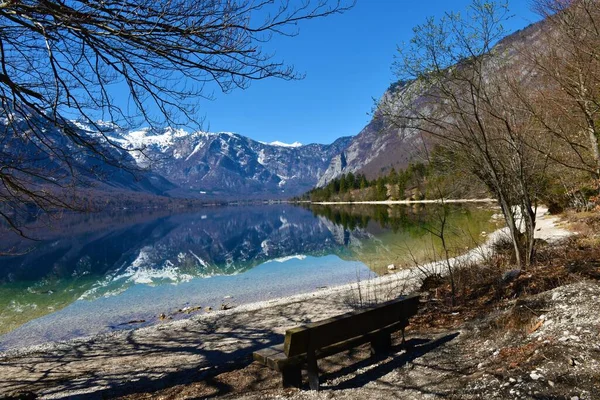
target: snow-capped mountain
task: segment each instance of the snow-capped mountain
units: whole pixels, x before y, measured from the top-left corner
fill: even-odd
[[[315,185],[335,155],[340,154],[352,139],[348,137],[340,138],[330,145],[316,144],[303,145],[297,142],[290,144],[280,142],[264,143],[233,133],[226,132],[210,133],[201,131],[190,133],[180,129],[165,128],[160,130],[144,129],[129,131],[119,129],[109,125],[103,125],[103,133],[121,146],[128,149],[140,167],[148,168],[153,172],[175,184],[178,188],[170,192],[171,195],[189,197],[202,197],[220,199],[285,198],[304,193]],[[93,129],[77,122],[79,127],[93,133]]]
[[[9,110],[3,109],[0,113],[0,158],[6,167],[26,172],[19,175],[20,184],[38,189],[42,187],[55,193],[64,188],[74,185],[81,189],[110,193],[121,192],[138,192],[154,195],[161,195],[176,187],[171,182],[150,171],[144,171],[136,167],[136,161],[129,152],[111,145],[98,135],[90,137],[89,146],[78,144],[73,140],[68,139],[65,133],[45,119],[33,114],[27,119],[21,117],[8,123],[6,117]],[[56,186],[49,184],[48,180],[54,182]],[[83,135],[89,132],[79,131]],[[39,178],[47,176],[47,180]]]

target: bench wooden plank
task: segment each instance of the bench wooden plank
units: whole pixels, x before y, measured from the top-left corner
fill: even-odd
[[[363,310],[356,311],[288,330],[285,337],[284,346],[284,351],[288,358],[307,353],[309,342],[316,348],[322,348],[355,337],[363,335],[402,320],[406,320],[417,312],[419,296],[417,294],[394,300]]]
[[[391,325],[364,335],[331,345],[316,351],[317,358],[320,359],[370,342],[377,341],[383,336],[389,337],[392,333],[402,329],[406,325],[400,321]],[[283,344],[279,344],[274,346],[256,351],[253,354],[254,360],[275,370],[280,372],[287,367],[294,365],[303,365],[306,361],[306,354],[292,357],[287,357],[283,349]],[[379,350],[384,350],[384,347],[379,347]],[[378,349],[374,349],[376,353]]]

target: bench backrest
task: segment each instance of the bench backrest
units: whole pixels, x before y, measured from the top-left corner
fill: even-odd
[[[287,330],[284,345],[284,352],[289,357],[305,354],[308,350],[309,342],[315,350],[361,336],[401,321],[405,321],[417,312],[419,301],[419,295],[415,294],[386,302],[363,310],[359,310],[299,327]]]

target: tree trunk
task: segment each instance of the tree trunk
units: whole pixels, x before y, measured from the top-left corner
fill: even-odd
[[[598,180],[600,179],[600,150],[597,132],[594,126],[589,126],[587,127],[591,147],[592,147],[593,156],[594,156],[596,170],[595,171],[595,179]]]
[[[515,221],[514,214],[512,208],[505,199],[501,196],[499,196],[502,210],[504,215],[507,226],[513,244],[515,257],[517,265],[522,268],[523,264],[522,263],[520,246],[519,239],[519,231]]]
[[[536,223],[536,218],[535,211],[530,204],[522,204],[521,208],[522,208],[521,212],[525,221],[525,233],[526,242],[524,248],[528,251],[525,255],[525,265],[530,266],[533,262],[535,247],[535,239],[534,239]]]

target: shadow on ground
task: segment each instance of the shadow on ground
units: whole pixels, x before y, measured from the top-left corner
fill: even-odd
[[[288,304],[284,307],[274,307],[260,310],[261,317],[252,319],[253,324],[248,324],[248,315],[242,312],[226,314],[215,314],[206,318],[166,327],[124,332],[115,337],[102,337],[84,342],[70,343],[52,350],[24,355],[0,357],[0,398],[15,397],[19,395],[51,397],[87,398],[103,398],[157,390],[206,379],[222,372],[244,367],[252,362],[252,352],[261,348],[282,342],[283,336],[272,328],[300,325],[316,317],[306,312],[311,308],[300,302]],[[228,392],[227,387],[221,387],[219,392]]]

